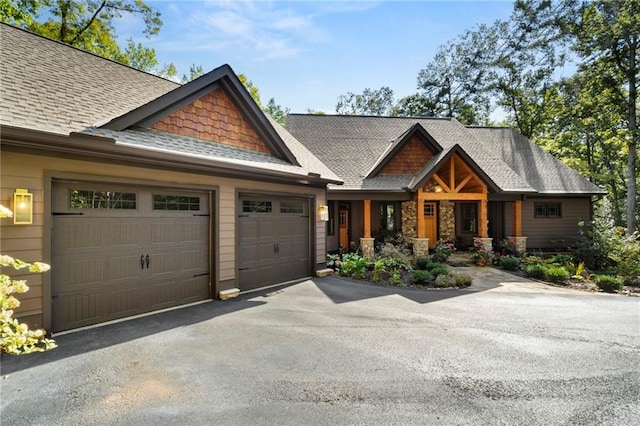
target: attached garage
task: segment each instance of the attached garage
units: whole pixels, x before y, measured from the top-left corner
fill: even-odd
[[[172,188],[151,188],[54,181],[52,185],[52,217],[53,226],[52,251],[52,305],[53,314],[52,331],[56,332],[206,299],[211,298],[210,285],[210,210],[209,194],[185,191]]]
[[[244,291],[310,276],[310,220],[309,216],[310,200],[303,198],[292,198],[270,195],[253,196],[249,195],[240,195],[238,210],[238,241],[239,289]]]

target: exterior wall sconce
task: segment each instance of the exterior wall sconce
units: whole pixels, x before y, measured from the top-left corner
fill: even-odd
[[[33,224],[33,194],[29,193],[27,189],[16,189],[13,198],[13,224]]]
[[[318,209],[318,212],[320,220],[325,222],[329,221],[329,209],[327,205],[320,205]]]

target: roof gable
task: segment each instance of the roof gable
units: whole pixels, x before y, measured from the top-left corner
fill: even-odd
[[[410,190],[415,191],[424,185],[430,178],[434,178],[449,192],[461,192],[471,181],[481,179],[477,183],[481,186],[485,185],[494,192],[499,192],[500,188],[489,177],[475,161],[457,144],[449,149],[441,152],[440,155],[434,157],[412,180],[409,185]],[[462,170],[462,173],[455,171]]]
[[[379,175],[398,175],[415,174],[421,170],[427,162],[437,154],[442,151],[442,148],[420,123],[416,123],[390,144],[388,148],[381,156],[366,177],[369,178]]]
[[[229,65],[224,65],[164,95],[104,124],[102,128],[119,131],[135,127],[147,127],[182,135],[235,146],[269,154],[295,165],[299,165],[298,161],[261,110],[253,100]]]

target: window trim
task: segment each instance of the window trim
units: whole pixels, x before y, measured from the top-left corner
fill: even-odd
[[[533,214],[535,219],[562,219],[562,202],[534,202]],[[557,214],[553,213],[557,210]]]

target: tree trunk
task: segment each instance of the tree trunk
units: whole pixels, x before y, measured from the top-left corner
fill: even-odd
[[[637,125],[637,112],[636,108],[637,94],[636,82],[637,78],[636,55],[637,43],[630,43],[629,56],[629,95],[628,102],[629,114],[628,127],[630,134],[629,149],[627,167],[627,225],[627,235],[632,235],[636,230],[636,164],[638,136]]]

